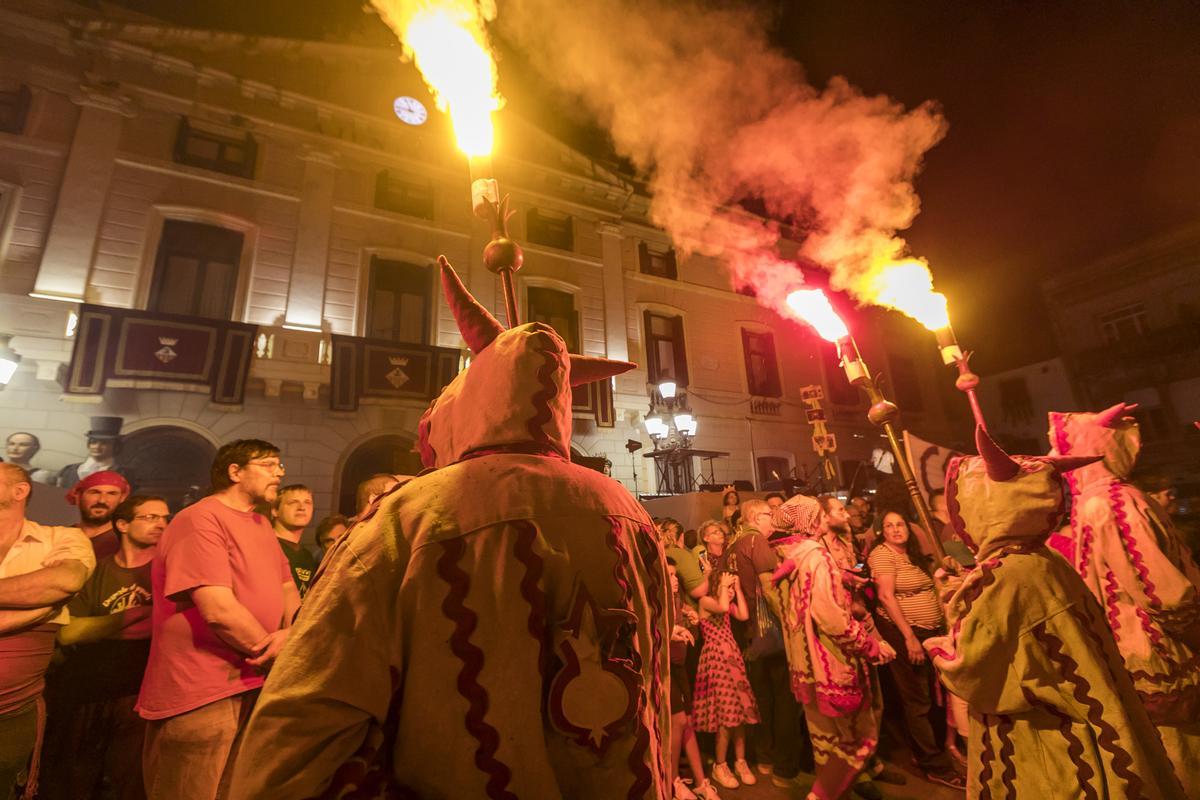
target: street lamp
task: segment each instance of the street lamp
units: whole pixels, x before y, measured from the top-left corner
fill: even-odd
[[[691,440],[698,432],[698,422],[687,403],[686,394],[679,392],[676,381],[666,378],[650,389],[650,407],[644,422],[645,427],[654,444],[655,450],[676,449],[691,447]]]

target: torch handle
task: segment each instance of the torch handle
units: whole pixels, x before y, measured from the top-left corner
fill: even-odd
[[[922,526],[928,534],[938,565],[942,566],[946,560],[947,554],[942,544],[929,509],[919,488],[914,474],[892,422],[886,421],[882,425],[884,431]]]
[[[518,313],[518,309],[514,285],[512,269],[505,268],[499,271],[505,301],[507,325],[509,329],[521,324]]]

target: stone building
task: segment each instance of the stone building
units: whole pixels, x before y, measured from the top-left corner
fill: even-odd
[[[465,350],[435,280],[435,256],[446,253],[482,303],[502,310],[496,279],[481,265],[488,231],[471,215],[468,166],[419,77],[394,48],[261,37],[185,28],[142,17],[98,16],[86,6],[58,1],[14,0],[0,8],[0,344],[19,366],[0,394],[1,431],[32,431],[42,442],[34,464],[53,471],[81,459],[91,417],[122,417],[122,454],[148,488],[167,492],[177,504],[190,486],[205,488],[208,459],[221,443],[240,436],[266,438],[282,447],[288,481],[313,487],[319,515],[348,504],[357,480],[376,471],[412,473],[420,467],[412,449],[418,418],[440,388],[465,362]],[[648,222],[648,199],[628,177],[565,146],[508,110],[499,115],[495,174],[517,211],[512,230],[527,254],[516,284],[526,317],[551,322],[577,352],[636,361],[641,367],[576,400],[576,455],[611,461],[613,476],[645,494],[660,487],[644,423],[655,384],[668,377],[679,383],[698,425],[693,448],[728,453],[709,461],[687,457],[691,485],[820,475],[804,387],[821,386],[837,481],[847,481],[883,442],[865,419],[865,403],[845,381],[829,345],[738,291],[720,264],[705,258],[677,258],[665,233]],[[852,320],[865,356],[888,380],[915,432],[931,441],[951,440],[946,404],[959,404],[928,332],[896,314],[864,311]]]
[[[1091,263],[1058,274],[1043,284],[1059,350],[1082,407],[1094,411],[1120,401],[1139,404],[1138,414],[1144,446],[1138,466],[1200,483],[1200,433],[1192,423],[1200,419],[1200,226],[1191,226],[1144,242]]]

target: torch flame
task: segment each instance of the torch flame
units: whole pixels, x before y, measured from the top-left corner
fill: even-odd
[[[492,151],[494,134],[491,113],[501,107],[502,99],[498,92],[496,64],[492,56],[484,23],[495,16],[495,3],[483,0],[372,0],[373,5],[402,42],[406,56],[413,60],[434,96],[439,109],[449,113],[460,149],[469,156],[486,156]]]
[[[786,296],[786,305],[797,317],[815,329],[820,336],[828,341],[833,342],[848,335],[848,330],[841,318],[837,315],[824,292],[819,289],[809,289],[807,290],[795,290]]]
[[[893,308],[915,319],[932,332],[950,326],[946,296],[933,290],[932,277],[928,267],[924,262],[914,259],[909,259],[899,262],[888,263],[876,272],[871,289],[873,302]]]

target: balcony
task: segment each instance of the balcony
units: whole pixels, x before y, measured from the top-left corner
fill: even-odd
[[[1186,322],[1150,331],[1137,338],[1126,339],[1077,352],[1070,358],[1081,377],[1101,376],[1138,375],[1148,372],[1171,373],[1177,370],[1190,359],[1195,362],[1200,351],[1200,323]],[[1186,375],[1200,371],[1200,362],[1182,370]]]

